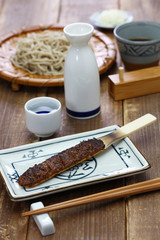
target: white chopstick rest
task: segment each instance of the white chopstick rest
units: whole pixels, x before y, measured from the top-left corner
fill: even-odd
[[[51,234],[55,233],[55,229],[53,221],[51,219],[47,213],[43,213],[43,214],[34,215],[33,217],[40,231],[43,236],[51,235]],[[30,208],[31,212],[33,210],[39,209],[44,207],[44,206],[42,202],[37,202],[32,204],[31,204]]]

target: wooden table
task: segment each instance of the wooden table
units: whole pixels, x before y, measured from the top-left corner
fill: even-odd
[[[117,73],[117,68],[120,64],[119,54],[118,53],[116,62],[111,69],[101,76],[101,113],[97,117],[87,120],[78,120],[70,118],[66,115],[64,98],[64,91],[63,87],[56,87],[44,88],[25,86],[20,86],[20,91],[16,92],[12,91],[10,82],[0,79],[0,110],[1,114],[0,129],[0,149],[4,149],[21,145],[33,142],[37,140],[26,128],[25,124],[24,109],[24,105],[26,101],[34,97],[41,96],[47,96],[54,97],[60,100],[62,104],[62,123],[60,128],[54,137],[62,136],[96,129],[116,124],[123,125],[149,112],[156,116],[158,120],[156,123],[132,135],[131,138],[140,151],[151,164],[151,169],[141,174],[90,186],[55,194],[35,200],[36,201],[40,200],[47,205],[98,192],[134,183],[159,177],[160,161],[160,150],[159,146],[160,126],[160,93],[148,95],[121,101],[115,101],[109,96],[107,86],[107,75]],[[50,216],[54,221],[56,230],[56,234],[43,238],[47,239],[64,240],[88,240],[127,240],[156,240],[160,239],[160,233],[159,229],[160,223],[160,191],[129,197],[128,198],[89,204],[69,209],[50,212]],[[77,0],[26,0],[0,0],[0,35],[16,29],[33,25],[58,23],[62,25],[79,21],[89,22],[90,15],[94,12],[103,9],[117,8],[124,9],[132,13],[135,20],[147,20],[160,22],[159,14],[160,4],[159,0],[136,0],[132,1],[124,0]],[[10,239],[14,240],[19,239],[37,239],[43,239],[32,217],[21,217],[21,213],[28,210],[30,205],[34,200],[21,202],[12,202],[9,197],[2,179],[0,176],[0,239]],[[113,38],[112,31],[104,31],[107,35]]]

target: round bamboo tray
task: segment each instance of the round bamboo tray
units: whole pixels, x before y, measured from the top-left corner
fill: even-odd
[[[20,84],[25,85],[41,87],[45,87],[64,86],[64,75],[54,76],[48,76],[32,74],[28,72],[14,66],[10,60],[12,55],[15,54],[18,41],[22,38],[26,37],[29,32],[39,32],[43,31],[47,29],[53,31],[63,31],[63,27],[54,26],[54,25],[48,26],[35,26],[20,30],[16,32],[11,32],[0,37],[0,77],[12,83],[12,89],[16,91],[19,87]],[[107,36],[103,33],[95,29],[89,44],[92,48],[95,54],[100,74],[106,72],[112,65],[115,61],[116,55],[116,48],[114,42]]]

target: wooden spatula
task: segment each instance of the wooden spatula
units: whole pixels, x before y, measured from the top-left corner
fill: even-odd
[[[43,162],[30,168],[19,177],[18,182],[20,186],[27,187],[33,187],[41,183],[70,168],[87,159],[88,159],[101,152],[112,144],[119,140],[140,129],[145,126],[150,124],[156,120],[157,118],[150,114],[147,114],[131,122],[109,134],[105,136],[101,137],[97,139],[96,138],[87,140],[80,143],[75,146],[65,150],[55,155]]]
[[[156,121],[156,117],[151,114],[147,114],[143,116],[123,126],[111,133],[105,136],[98,138],[102,140],[105,145],[105,149],[107,148],[114,143],[128,136],[132,133]]]

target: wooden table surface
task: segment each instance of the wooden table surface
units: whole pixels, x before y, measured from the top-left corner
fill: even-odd
[[[0,79],[0,110],[1,114],[0,123],[0,149],[4,149],[21,145],[31,143],[37,140],[27,129],[25,125],[24,106],[25,102],[33,97],[42,96],[47,96],[54,97],[60,100],[62,104],[62,123],[60,128],[54,136],[57,137],[97,129],[115,124],[119,125],[123,125],[149,112],[156,116],[158,121],[152,125],[137,132],[131,135],[131,139],[135,144],[151,165],[151,168],[144,173],[103,183],[95,184],[91,186],[54,194],[34,200],[15,202],[11,201],[5,187],[2,177],[0,177],[0,239],[11,240],[24,239],[33,240],[43,239],[32,217],[21,217],[21,213],[28,210],[31,203],[37,201],[41,201],[46,205],[56,203],[78,197],[146,180],[153,179],[160,176],[160,149],[159,145],[160,135],[160,93],[148,95],[121,101],[114,101],[112,97],[108,94],[107,83],[107,75],[116,73],[121,61],[117,52],[117,58],[115,63],[110,70],[101,76],[101,112],[97,117],[87,120],[78,120],[70,118],[65,111],[64,91],[63,87],[53,87],[45,88],[25,86],[21,86],[19,92],[12,91],[10,82]],[[156,240],[160,239],[160,233],[159,229],[160,223],[160,191],[133,196],[128,198],[89,204],[81,206],[49,213],[54,222],[56,230],[55,234],[50,236],[44,237],[44,239],[65,240],[151,240]],[[33,25],[58,24],[65,25],[76,21],[90,22],[89,18],[92,13],[99,10],[115,8],[127,10],[133,14],[135,20],[147,20],[160,22],[159,12],[160,6],[160,0],[136,0],[132,1],[124,0],[53,0],[0,0],[0,35],[25,27]],[[112,31],[105,30],[105,34],[114,39]]]

